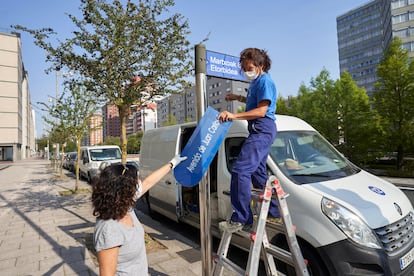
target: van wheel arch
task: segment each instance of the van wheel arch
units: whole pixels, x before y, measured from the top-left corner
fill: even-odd
[[[297,237],[298,242],[302,252],[304,259],[308,262],[307,267],[309,274],[310,275],[325,276],[329,276],[328,270],[322,260],[317,251],[314,247],[304,240]],[[288,244],[285,235],[279,234],[272,238],[271,243],[277,246],[289,251]],[[278,269],[281,268],[281,272],[289,276],[295,276],[296,274],[295,270],[293,267],[275,259],[276,265]]]

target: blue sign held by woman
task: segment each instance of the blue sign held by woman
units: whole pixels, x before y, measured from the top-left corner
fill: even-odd
[[[181,156],[187,156],[187,159],[181,162],[174,170],[174,175],[178,183],[186,187],[193,187],[199,183],[206,172],[225,137],[232,123],[231,121],[221,123],[217,118],[219,112],[212,107],[208,107],[205,113],[199,122],[198,125],[193,133],[181,154]]]

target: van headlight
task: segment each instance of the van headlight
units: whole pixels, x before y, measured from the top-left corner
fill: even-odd
[[[337,227],[343,231],[348,238],[361,245],[372,248],[378,249],[382,248],[375,234],[361,218],[348,209],[337,203],[324,197],[321,203],[323,212]]]

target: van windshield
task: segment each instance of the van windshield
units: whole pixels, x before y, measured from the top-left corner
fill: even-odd
[[[316,132],[308,131],[289,131],[285,132],[278,132],[274,142],[270,150],[270,155],[275,162],[279,167],[283,173],[296,183],[301,184],[320,182],[348,176],[357,173],[359,169],[342,156],[337,150]]]
[[[90,156],[92,161],[100,161],[117,159],[121,159],[121,151],[117,148],[103,148],[101,149],[90,149]]]

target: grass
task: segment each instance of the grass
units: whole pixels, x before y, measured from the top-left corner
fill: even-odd
[[[71,189],[67,190],[59,191],[59,195],[63,196],[67,196],[77,194],[83,194],[92,192],[90,190],[85,188],[86,189],[79,189],[75,191],[76,190]]]

